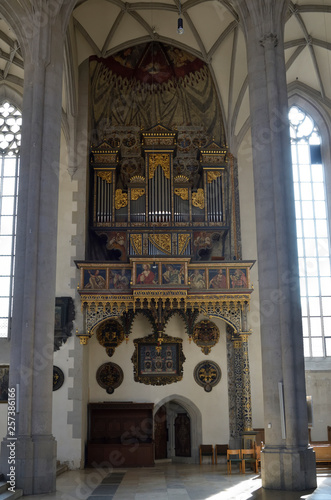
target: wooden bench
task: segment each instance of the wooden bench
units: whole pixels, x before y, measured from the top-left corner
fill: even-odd
[[[317,464],[323,463],[327,464],[331,467],[331,446],[330,444],[326,444],[324,445],[313,445],[313,449],[315,453],[316,463]]]

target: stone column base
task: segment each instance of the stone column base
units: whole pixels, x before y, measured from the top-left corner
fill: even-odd
[[[316,469],[315,454],[312,448],[293,448],[275,449],[266,447],[261,454],[261,466],[262,486],[267,489],[294,491],[303,491],[316,488],[317,484],[316,479]]]
[[[13,485],[9,483],[15,490],[19,488],[23,489],[24,495],[28,495],[48,493],[56,491],[56,456],[57,448],[55,438],[52,435],[48,436],[19,436],[12,439],[6,437],[1,444],[1,467],[7,481],[12,479]]]

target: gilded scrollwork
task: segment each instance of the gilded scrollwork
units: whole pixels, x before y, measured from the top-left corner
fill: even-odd
[[[137,255],[142,255],[142,234],[131,234],[130,237],[130,242],[134,250]]]
[[[98,171],[97,174],[97,176],[106,181],[108,184],[112,183],[112,171]]]
[[[207,172],[207,183],[211,183],[222,175],[222,172],[219,170],[211,170]]]
[[[191,239],[191,238],[190,234],[179,234],[178,237],[178,254],[181,255],[184,253]]]
[[[196,193],[192,193],[192,205],[198,208],[203,209],[204,209],[205,205],[204,189],[200,188],[199,188]]]
[[[189,194],[189,192],[187,188],[175,188],[173,192],[183,200],[185,201],[188,200]]]
[[[170,179],[170,155],[168,154],[150,154],[148,158],[149,158],[149,177],[151,180],[154,176],[155,171],[159,165],[163,170],[164,174],[167,179]]]
[[[168,254],[172,253],[171,252],[171,234],[165,233],[166,234],[161,234],[149,235],[149,241],[158,249]]]
[[[128,204],[128,197],[127,193],[122,192],[122,190],[120,189],[116,189],[115,194],[115,209],[117,210],[121,208],[126,207]]]
[[[146,193],[144,188],[132,188],[131,191],[131,200],[137,200]]]

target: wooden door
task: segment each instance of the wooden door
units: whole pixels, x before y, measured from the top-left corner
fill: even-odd
[[[167,458],[167,418],[166,409],[164,405],[159,408],[159,409],[156,413],[154,418],[155,440],[155,459],[162,459]]]
[[[186,414],[178,414],[175,420],[175,455],[183,457],[191,457],[191,447],[190,424],[190,417]]]

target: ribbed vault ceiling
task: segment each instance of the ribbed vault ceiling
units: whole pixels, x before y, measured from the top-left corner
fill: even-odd
[[[181,6],[185,32],[179,36],[176,31],[179,6],[177,0],[154,0],[149,2],[113,0],[78,0],[73,11],[70,32],[70,60],[66,68],[73,67],[74,72],[79,65],[91,55],[106,57],[120,50],[142,42],[155,40],[174,45],[194,54],[208,63],[218,90],[227,136],[233,148],[241,140],[248,127],[249,119],[249,107],[245,40],[235,11],[228,0],[185,0]],[[285,54],[289,92],[299,91],[318,100],[331,111],[331,0],[302,0],[290,4],[285,30]],[[24,75],[22,54],[14,33],[5,20],[0,19],[0,84],[6,84],[21,92]],[[64,85],[66,95],[64,107],[68,106],[69,97],[76,94],[67,91]],[[66,82],[75,81],[67,77]]]

